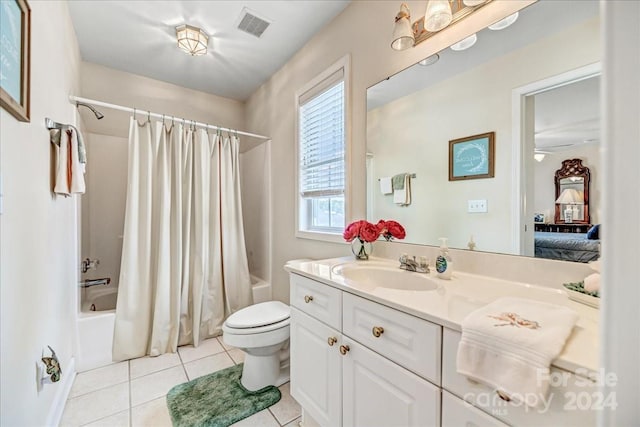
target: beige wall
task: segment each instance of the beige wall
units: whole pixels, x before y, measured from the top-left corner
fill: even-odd
[[[31,1],[31,123],[18,122],[4,110],[0,109],[1,170],[3,179],[4,209],[0,219],[1,236],[0,243],[1,270],[0,275],[0,374],[1,378],[0,401],[0,424],[8,426],[37,426],[46,424],[52,407],[61,393],[62,384],[47,385],[40,394],[36,389],[36,362],[41,359],[43,347],[52,346],[60,359],[63,372],[70,369],[74,332],[77,256],[75,252],[77,235],[76,198],[53,197],[51,191],[51,151],[48,132],[44,125],[45,116],[64,123],[76,123],[75,108],[67,101],[69,93],[78,93],[79,51],[66,3],[57,1]]]
[[[169,83],[87,62],[81,62],[81,89],[82,97],[135,108],[141,111],[137,117],[141,120],[147,110],[157,113],[168,115],[167,122],[174,116],[234,129],[244,129],[244,102],[234,100],[182,87]],[[128,138],[130,113],[98,107],[105,117],[98,121],[86,108],[81,110],[88,131],[93,133]]]
[[[270,176],[271,168],[270,157],[271,143],[266,142],[240,155],[242,204],[246,247],[250,273],[267,281],[271,281],[270,258],[271,243],[270,238],[271,211],[270,205],[271,193]]]
[[[128,140],[124,138],[88,133],[84,133],[90,163],[86,175],[87,192],[81,197],[82,209],[82,233],[81,258],[98,259],[100,262],[96,269],[81,275],[81,279],[112,278],[109,287],[118,287],[122,246],[122,237],[124,230],[124,223],[128,166]]]
[[[466,20],[464,25],[455,26],[413,49],[397,53],[389,47],[393,21],[399,7],[397,1],[356,1],[351,4],[249,98],[246,107],[246,124],[251,131],[269,135],[273,138],[272,153],[273,218],[272,225],[273,240],[272,275],[274,298],[288,302],[288,278],[282,267],[287,260],[304,257],[318,258],[350,254],[347,244],[334,244],[295,238],[294,184],[295,174],[294,143],[295,92],[345,54],[351,54],[352,79],[351,84],[352,103],[350,113],[352,127],[351,138],[351,181],[353,200],[352,219],[365,218],[365,142],[366,120],[366,88],[476,31],[530,2],[515,1],[490,3],[475,15]],[[416,17],[424,11],[424,1],[407,2]]]
[[[597,18],[542,39],[422,90],[389,103],[368,113],[367,130],[367,151],[373,153],[372,168],[373,182],[377,183],[377,178],[405,172],[417,173],[417,178],[412,183],[412,205],[401,208],[394,204],[392,195],[384,196],[377,190],[372,191],[374,220],[394,218],[404,225],[407,230],[406,242],[439,245],[438,237],[449,237],[449,247],[465,248],[472,234],[476,243],[476,250],[503,253],[519,253],[512,247],[513,213],[512,181],[514,172],[512,153],[514,144],[520,144],[520,139],[514,142],[512,127],[512,90],[600,60],[599,22]],[[448,177],[449,147],[446,141],[487,132],[496,132],[495,178],[449,182]],[[467,200],[487,199],[488,213],[467,213]],[[575,40],[579,40],[583,48],[577,49]]]

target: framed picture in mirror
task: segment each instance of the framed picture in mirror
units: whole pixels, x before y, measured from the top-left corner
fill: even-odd
[[[495,139],[495,131],[453,140],[449,140],[449,181],[488,178],[494,177]]]

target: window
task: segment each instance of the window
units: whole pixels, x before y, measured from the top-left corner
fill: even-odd
[[[346,137],[346,63],[349,58],[345,58],[307,85],[297,96],[297,100],[298,204],[298,236],[311,237],[315,234],[341,234],[345,226],[346,210],[346,184],[347,180],[346,155],[347,150]]]

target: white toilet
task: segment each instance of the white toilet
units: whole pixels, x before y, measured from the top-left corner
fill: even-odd
[[[272,385],[279,386],[289,380],[289,367],[290,307],[278,301],[270,301],[253,305],[240,310],[230,316],[223,324],[223,339],[224,343],[241,349],[246,353],[241,382],[246,389],[253,391]]]

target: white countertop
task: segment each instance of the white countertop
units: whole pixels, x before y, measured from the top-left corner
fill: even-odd
[[[432,271],[430,276],[438,285],[437,290],[427,291],[402,290],[356,284],[333,271],[334,267],[341,264],[357,262],[351,257],[344,257],[316,261],[298,260],[288,262],[285,266],[286,271],[313,279],[342,290],[371,300],[454,330],[461,331],[461,322],[471,312],[501,297],[510,296],[526,298],[567,306],[579,314],[579,319],[561,354],[552,362],[553,366],[584,376],[594,377],[598,372],[599,326],[599,310],[570,300],[563,290],[504,280],[478,275],[454,271],[451,280],[438,279]],[[399,266],[397,261],[376,258],[358,262],[395,267]],[[401,274],[422,274],[402,271]]]

